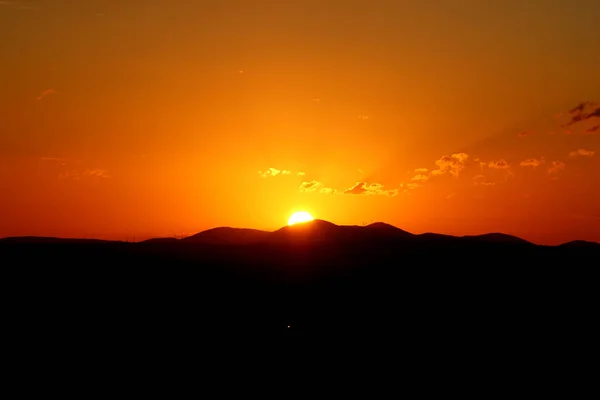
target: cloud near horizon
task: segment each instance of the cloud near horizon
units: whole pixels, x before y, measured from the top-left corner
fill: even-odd
[[[285,169],[281,170],[274,168],[270,168],[262,172],[259,169],[258,173],[262,178],[273,177],[280,175],[284,176],[285,175],[292,175],[292,171],[288,170]],[[298,172],[293,175],[302,176],[306,175],[305,174],[304,172]]]
[[[545,162],[543,158],[538,159],[536,158],[531,158],[525,160],[520,163],[520,166],[524,166],[525,167],[529,166],[535,168],[536,168]]]
[[[488,181],[484,175],[475,175],[477,176],[473,177],[473,184],[477,186],[494,186],[495,184],[494,182]]]
[[[488,167],[492,169],[506,169],[510,168],[510,167],[509,163],[505,160],[504,159],[500,159],[498,160],[491,161],[488,163]]]
[[[581,148],[578,149],[569,153],[570,158],[588,157],[592,157],[595,155],[595,151]]]
[[[462,170],[466,167],[466,162],[469,156],[468,154],[464,153],[456,153],[444,156],[434,162],[437,167],[438,168],[430,172],[433,175],[442,175],[448,173],[457,178]]]
[[[564,162],[560,161],[552,161],[551,165],[548,170],[548,173],[556,173],[560,171],[562,171],[566,168],[566,164]]]
[[[337,190],[324,186],[322,183],[315,180],[311,180],[313,181],[302,182],[299,187],[299,191],[305,193],[314,193],[329,194],[333,194],[337,193]]]
[[[392,197],[398,195],[398,189],[385,189],[383,184],[375,183],[368,184],[365,182],[356,182],[356,184],[348,189],[344,190],[343,194],[358,195],[383,195]]]

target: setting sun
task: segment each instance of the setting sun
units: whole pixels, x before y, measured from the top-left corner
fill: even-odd
[[[288,221],[288,225],[293,225],[298,223],[302,223],[312,221],[314,218],[307,212],[303,211],[299,211],[292,214]]]

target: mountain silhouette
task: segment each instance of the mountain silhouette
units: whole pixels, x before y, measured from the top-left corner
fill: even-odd
[[[16,333],[12,343],[26,343],[34,352],[42,331],[46,342],[57,348],[89,348],[90,343],[124,351],[138,343],[142,353],[162,342],[180,346],[182,353],[196,347],[200,337],[231,335],[241,338],[253,335],[264,337],[352,337],[364,343],[367,337],[378,343],[388,337],[396,344],[401,339],[412,348],[435,352],[461,349],[456,357],[484,352],[492,358],[516,350],[531,352],[539,343],[541,355],[561,342],[582,343],[591,329],[596,281],[593,265],[600,264],[600,244],[574,240],[559,246],[541,246],[513,236],[497,233],[462,237],[430,233],[414,234],[380,221],[366,226],[338,225],[321,219],[268,231],[227,227],[212,228],[182,239],[159,238],[138,242],[26,237],[0,239],[0,259],[7,284],[5,294],[12,301],[5,322]]]
[[[186,242],[190,242],[215,245],[220,244],[235,244],[239,245],[244,244],[253,244],[265,241],[270,232],[258,230],[242,228],[222,227],[218,227],[216,228],[210,229],[185,238],[180,240]]]
[[[443,243],[448,245],[460,243],[464,245],[469,243],[494,244],[508,244],[528,246],[538,246],[531,242],[515,236],[502,233],[489,233],[477,235],[456,236],[429,232],[421,234],[414,234],[383,222],[375,222],[365,226],[351,225],[338,225],[331,222],[319,219],[285,226],[274,231],[269,231],[245,228],[225,227],[212,228],[181,239],[171,238],[152,238],[141,242],[146,244],[189,243],[208,245],[247,245],[289,243],[295,241],[321,243],[350,242],[361,243],[384,242],[409,242],[430,244]],[[96,239],[65,239],[53,237],[8,237],[0,240],[7,242],[34,243],[76,243],[109,242]],[[565,248],[575,248],[600,246],[600,243],[576,240],[559,245]]]
[[[502,243],[508,243],[528,245],[532,245],[533,243],[521,238],[514,236],[501,233],[490,233],[486,234],[471,236],[463,236],[463,238],[471,240],[475,240],[483,242]]]

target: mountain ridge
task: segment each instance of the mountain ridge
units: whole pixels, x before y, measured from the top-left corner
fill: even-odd
[[[384,222],[376,222],[366,225],[338,225],[331,222],[319,219],[307,222],[284,226],[273,231],[225,226],[211,228],[180,239],[169,237],[157,237],[134,243],[193,243],[207,245],[250,245],[263,243],[268,244],[287,242],[294,240],[314,242],[355,242],[376,240],[381,241],[405,241],[409,240],[439,242],[439,241],[491,243],[542,246],[517,236],[496,232],[473,235],[456,236],[431,232],[415,234]],[[0,242],[39,243],[128,243],[123,241],[81,238],[67,238],[36,236],[17,236],[0,238]],[[582,240],[573,240],[549,247],[589,247],[600,246],[600,243]]]

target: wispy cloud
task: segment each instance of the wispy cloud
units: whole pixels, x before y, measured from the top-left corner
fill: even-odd
[[[292,171],[288,170],[285,169],[281,170],[274,168],[270,168],[264,171],[258,171],[259,176],[263,177],[261,178],[274,177],[280,175],[284,176],[285,175],[293,175]],[[299,176],[303,176],[306,174],[303,172],[297,172],[296,175]]]
[[[378,195],[395,196],[399,193],[397,189],[385,189],[383,184],[375,183],[368,184],[365,182],[357,182],[355,185],[345,190],[344,189],[344,194],[357,195]]]
[[[487,180],[485,176],[483,175],[476,175],[473,179],[473,184],[477,186],[491,186],[495,185],[495,183]]]
[[[418,174],[411,178],[412,183],[413,182],[418,182],[422,183],[427,182],[429,178],[427,175],[423,174]]]
[[[299,192],[310,193],[333,194],[338,193],[335,189],[324,186],[322,183],[315,180],[311,180],[313,181],[302,182],[299,187]]]
[[[0,1],[0,6],[6,7],[9,8],[25,10],[36,10],[40,9],[39,6],[32,2],[28,1],[15,0],[13,1]]]
[[[38,101],[42,100],[45,97],[51,94],[57,94],[59,93],[55,90],[53,89],[48,89],[44,91],[35,99]]]
[[[576,150],[569,153],[570,158],[588,157],[592,157],[595,155],[595,151],[581,148]]]
[[[497,160],[491,161],[488,163],[488,167],[492,169],[506,169],[510,168],[510,164],[505,160],[504,159],[501,159]]]
[[[43,157],[39,158],[43,161],[56,162],[62,163],[66,163],[68,161],[66,158],[54,157]]]
[[[61,164],[59,165],[64,166],[74,164],[80,164],[83,162],[80,160],[59,157],[44,156],[39,159],[45,162]]]
[[[403,189],[403,192],[406,193],[408,192],[416,189],[423,186],[422,183],[414,182],[411,182],[407,183],[402,183],[400,184],[400,188]]]
[[[562,171],[566,168],[566,164],[564,162],[560,161],[552,161],[551,165],[548,170],[549,173],[556,173]]]
[[[107,170],[98,168],[92,169],[85,169],[83,170],[75,169],[61,173],[58,177],[62,180],[73,180],[77,181],[88,178],[98,178],[105,179],[110,178]]]
[[[529,167],[533,167],[535,168],[539,166],[544,163],[544,160],[540,158],[541,159],[534,158],[530,158],[525,160],[520,163],[520,166]]]
[[[600,104],[588,101],[579,104],[575,107],[569,111],[570,120],[564,125],[566,127],[582,121],[587,120],[593,118],[600,118]]]
[[[435,162],[437,168],[430,173],[433,175],[442,175],[446,173],[450,173],[453,177],[458,177],[460,173],[465,167],[465,163],[469,156],[465,153],[454,153],[456,154],[448,155],[444,156]]]
[[[537,132],[533,131],[523,131],[525,132],[520,132],[518,135],[518,137],[524,137],[528,136],[533,135]]]
[[[591,134],[596,132],[600,129],[600,125],[596,125],[596,126],[591,127],[585,130],[585,133]]]

